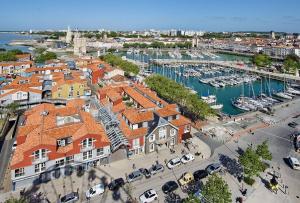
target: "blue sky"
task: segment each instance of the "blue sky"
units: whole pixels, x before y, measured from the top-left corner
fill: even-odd
[[[68,25],[82,29],[97,29],[102,28],[114,30],[141,30],[150,28],[161,29],[193,29],[209,31],[271,31],[300,32],[300,0],[105,0],[6,0],[1,1],[0,18],[0,30],[18,30],[41,29],[65,29]]]

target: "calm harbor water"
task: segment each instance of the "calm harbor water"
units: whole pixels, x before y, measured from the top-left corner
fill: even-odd
[[[14,40],[27,40],[40,38],[40,36],[36,35],[27,35],[12,33],[0,33],[0,48],[3,48],[7,50],[16,49],[20,49],[21,51],[28,52],[32,52],[28,49],[31,47],[27,46],[23,46],[19,45],[13,46],[9,45],[10,42]]]
[[[216,95],[217,99],[217,103],[221,103],[224,105],[222,111],[223,113],[231,115],[236,115],[244,112],[232,106],[232,100],[240,96],[243,91],[245,96],[251,96],[256,95],[260,94],[262,92],[268,94],[274,91],[279,91],[283,90],[283,82],[279,81],[266,78],[262,78],[262,80],[258,80],[252,83],[241,85],[231,86],[227,86],[224,88],[215,88],[208,84],[200,83],[198,77],[185,77],[175,74],[175,69],[183,74],[185,68],[183,67],[178,68],[157,66],[152,65],[148,68],[156,73],[163,75],[176,81],[182,84],[195,90],[199,96],[207,96],[208,94],[212,94]],[[236,56],[223,54],[218,54],[219,57],[214,60],[237,60],[247,62],[249,62],[249,57]],[[168,55],[163,55],[159,57],[151,55],[138,56],[123,54],[132,59],[141,60],[147,62],[149,58],[169,58]],[[210,75],[201,76],[201,78],[213,77]],[[190,58],[184,54],[183,59],[188,59]],[[207,56],[203,59],[209,59]],[[191,65],[189,68],[193,68]],[[225,74],[228,75],[228,73]]]

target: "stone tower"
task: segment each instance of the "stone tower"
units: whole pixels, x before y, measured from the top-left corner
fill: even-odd
[[[68,25],[68,29],[66,35],[66,43],[70,44],[72,41],[72,32],[69,26]]]
[[[74,55],[78,55],[78,56],[86,54],[86,38],[81,37],[80,34],[81,33],[76,32],[74,35]]]

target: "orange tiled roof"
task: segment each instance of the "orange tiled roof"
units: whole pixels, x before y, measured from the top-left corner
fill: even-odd
[[[84,104],[84,101],[80,101],[80,99],[76,99],[78,100],[68,102],[66,107],[60,108],[55,107],[53,104],[42,104],[35,107],[25,112],[25,122],[24,126],[19,126],[17,137],[25,137],[25,142],[18,144],[12,159],[11,166],[15,165],[23,161],[25,152],[35,147],[40,146],[45,146],[50,145],[56,147],[57,143],[57,139],[72,136],[73,142],[89,134],[99,135],[101,142],[108,143],[110,142],[102,126],[96,122],[90,114],[80,109],[81,104]],[[62,125],[58,126],[56,120],[58,115],[61,116],[66,116],[68,115],[73,116],[77,116],[81,121],[73,123],[69,123]],[[60,148],[56,153],[64,152],[64,153],[73,148],[72,146],[67,148]],[[47,111],[48,114],[44,116],[41,113]]]
[[[126,94],[127,94],[140,105],[144,108],[146,109],[149,108],[155,108],[156,106],[156,104],[155,104],[148,99],[146,98],[131,87],[125,87],[124,90]]]
[[[125,123],[124,118],[123,120],[120,114],[118,117],[120,121],[120,128],[123,133],[126,137],[131,139],[134,138],[142,136],[145,136],[147,134],[148,130],[146,127],[140,128],[134,130],[130,129],[128,125]]]
[[[109,99],[113,101],[113,102],[118,100],[121,99],[122,99],[122,98],[121,94],[116,91],[113,89],[109,90],[106,92],[107,97],[109,97]]]
[[[168,105],[168,103],[162,99],[157,96],[156,92],[153,91],[141,84],[134,83],[136,84],[133,85],[137,88],[142,92],[147,95],[152,99],[156,101],[161,103],[163,105]]]
[[[135,109],[125,109],[122,114],[131,122],[129,123],[135,124],[147,121],[150,121],[154,119],[154,115],[152,111],[146,111],[142,112]]]
[[[175,110],[170,108],[165,107],[157,110],[156,109],[156,114],[160,116],[161,117],[166,117],[180,114],[179,112]]]
[[[180,114],[179,119],[172,120],[170,123],[177,127],[178,127],[192,123],[191,122],[191,121],[185,117],[181,115]]]

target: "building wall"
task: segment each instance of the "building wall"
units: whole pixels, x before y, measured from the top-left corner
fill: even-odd
[[[61,98],[62,99],[66,99],[80,97],[85,96],[85,91],[84,91],[87,87],[87,85],[83,83],[73,83],[72,85],[70,84],[65,84],[60,86],[57,90],[57,91],[52,92],[52,97],[53,99],[57,99]],[[70,97],[69,95],[71,92],[71,86],[73,86],[73,96]]]
[[[103,148],[103,155],[97,156],[97,149],[93,149],[92,152],[92,158],[87,159],[83,161],[83,156],[82,152],[74,155],[74,163],[70,164],[66,164],[66,160],[64,156],[63,158],[65,162],[64,166],[56,167],[56,161],[63,159],[61,158],[47,161],[46,164],[46,170],[42,172],[36,173],[35,172],[35,165],[31,165],[26,167],[24,167],[25,175],[21,177],[15,178],[15,171],[11,169],[11,174],[14,190],[19,188],[28,187],[35,183],[39,183],[39,178],[40,180],[41,174],[47,173],[47,178],[53,179],[57,178],[55,176],[59,170],[60,176],[65,176],[65,170],[70,166],[75,167],[80,165],[87,169],[90,165],[91,162],[97,161],[97,165],[101,165],[105,164],[109,162],[109,157],[111,153],[110,148],[110,146],[106,146],[104,147]]]
[[[145,143],[145,152],[146,154],[149,153],[156,151],[160,149],[160,147],[156,144],[155,143],[164,143],[161,145],[167,144],[167,147],[170,148],[172,147],[171,142],[172,137],[174,137],[174,145],[177,145],[178,143],[178,131],[174,126],[170,125],[163,125],[165,126],[160,126],[158,127],[152,132],[148,135],[146,136]],[[167,130],[166,137],[165,139],[159,139],[159,129],[163,127],[166,127]],[[154,143],[155,148],[155,150],[153,151],[150,150],[150,147],[151,143]],[[175,130],[175,134],[173,135],[171,135],[171,129],[173,129]],[[154,135],[155,139],[152,141],[150,139],[151,135]]]

